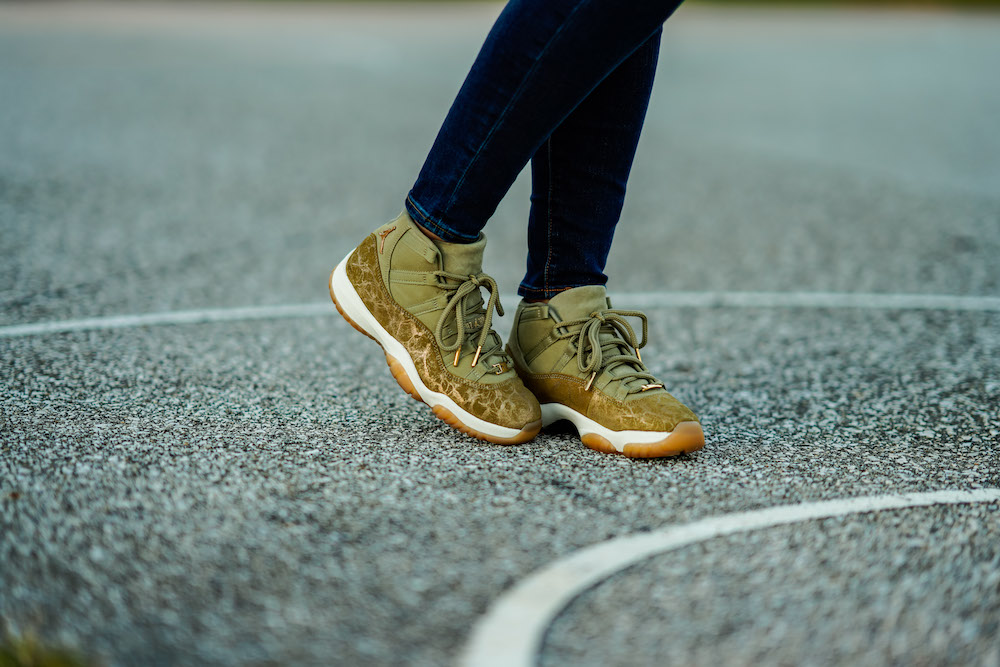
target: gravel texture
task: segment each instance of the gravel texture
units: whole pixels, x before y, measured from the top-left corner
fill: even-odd
[[[534,570],[579,548],[617,536],[730,512],[805,501],[897,492],[1000,487],[1000,313],[791,308],[650,309],[649,365],[703,419],[709,442],[704,451],[672,460],[636,461],[592,452],[559,425],[520,448],[488,446],[452,432],[394,384],[378,348],[334,314],[325,317],[101,330],[0,340],[0,623],[79,649],[110,664],[448,664],[475,621],[502,592]],[[0,4],[0,325],[92,316],[323,300],[329,268],[372,227],[394,214],[498,5],[88,5]],[[609,270],[614,290],[813,290],[997,296],[1000,291],[1000,92],[991,84],[1000,53],[1000,21],[991,15],[706,9],[686,7],[668,26],[658,84]],[[998,659],[998,508],[979,506],[913,510],[814,522],[707,542],[655,558],[609,579],[571,605],[552,627],[540,659],[545,664],[969,664],[997,667]],[[527,191],[522,179],[490,224],[487,266],[509,294],[520,279]]]
[[[541,665],[720,665],[792,664],[797,665],[1000,665],[1000,562],[998,505],[994,504],[968,509],[926,509],[819,522],[807,528],[791,526],[710,541],[656,557],[615,576],[578,598],[552,626],[542,656]]]

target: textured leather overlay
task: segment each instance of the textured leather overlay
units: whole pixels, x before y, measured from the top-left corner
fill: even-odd
[[[557,403],[565,405],[612,430],[628,430],[670,432],[678,423],[689,421],[698,422],[695,414],[669,393],[661,391],[649,396],[634,395],[628,401],[618,401],[608,396],[598,389],[584,390],[585,381],[562,374],[530,374],[518,365],[518,371],[526,387],[536,396],[540,403]]]
[[[569,406],[583,415],[588,416],[589,405],[592,398],[596,395],[596,391],[584,391],[585,381],[569,376],[555,373],[545,374],[531,374],[527,372],[515,361],[515,367],[525,385],[536,397],[540,403],[557,403]]]
[[[634,395],[627,401],[617,401],[598,390],[590,404],[587,416],[614,430],[671,431],[681,422],[697,422],[698,419],[694,413],[669,393],[661,392],[645,397]]]
[[[423,383],[433,391],[447,395],[466,411],[488,422],[506,427],[519,429],[542,418],[538,402],[517,377],[495,384],[476,383],[456,376],[447,371],[432,332],[425,325],[395,302],[391,297],[382,279],[378,256],[378,241],[373,233],[365,239],[352,255],[346,267],[348,278],[371,314],[407,350]]]

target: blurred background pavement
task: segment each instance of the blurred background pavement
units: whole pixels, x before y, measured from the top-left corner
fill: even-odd
[[[741,510],[866,495],[1000,486],[1000,420],[1000,13],[919,7],[691,4],[667,23],[656,88],[608,272],[622,308],[645,294],[651,326],[649,365],[706,424],[707,448],[677,460],[639,462],[598,454],[558,427],[522,448],[489,447],[453,433],[396,387],[377,347],[336,317],[325,290],[328,271],[369,231],[396,212],[500,4],[54,3],[0,3],[0,326],[185,310],[315,303],[315,316],[170,326],[95,327],[57,335],[0,335],[0,618],[11,628],[113,664],[446,664],[456,656],[474,623],[504,591],[533,571],[582,547],[614,537]],[[708,541],[615,575],[569,607],[553,626],[540,655],[543,664],[1000,664],[999,516],[995,504],[854,516]],[[522,177],[488,226],[487,269],[510,295],[522,277],[528,192]],[[838,292],[849,306],[892,295],[914,296],[909,306],[828,308],[815,292]],[[748,292],[777,292],[776,307],[746,307]],[[954,309],[913,307],[926,295],[943,297]],[[744,307],[711,307],[716,292],[726,292]],[[686,307],[669,304],[678,290],[699,296]]]

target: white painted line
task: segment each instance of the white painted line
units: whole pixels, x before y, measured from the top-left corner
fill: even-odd
[[[134,315],[125,315],[47,322],[0,327],[0,338],[70,332],[97,329],[112,329],[159,325],[193,324],[226,321],[297,318],[331,314],[335,312],[331,302],[319,303],[175,311]]]
[[[645,309],[681,307],[711,308],[715,307],[760,308],[931,310],[978,312],[1000,312],[1000,298],[940,295],[802,292],[662,292],[610,293],[614,305]],[[208,309],[114,316],[13,325],[0,327],[0,338],[92,330],[161,325],[192,324],[223,321],[281,319],[330,315],[335,312],[328,301],[302,304]],[[508,303],[518,303],[519,297],[508,293],[501,299]]]
[[[579,550],[538,570],[502,595],[477,623],[459,659],[462,667],[526,667],[535,664],[546,630],[559,613],[578,595],[611,575],[652,556],[717,537],[806,521],[864,513],[918,507],[989,502],[1000,502],[1000,488],[968,491],[949,490],[936,492],[874,496],[781,506],[760,510],[728,514],[642,534],[620,537]]]
[[[1000,312],[1000,298],[920,294],[840,293],[819,292],[656,292],[611,294],[614,303],[620,300],[623,304],[638,308],[675,307],[734,307],[864,309],[897,310],[932,310]]]

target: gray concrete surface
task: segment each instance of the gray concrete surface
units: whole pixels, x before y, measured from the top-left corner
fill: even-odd
[[[528,573],[580,547],[616,536],[739,510],[871,494],[1000,486],[1000,312],[786,308],[661,308],[650,310],[651,344],[644,358],[703,418],[709,441],[704,451],[674,460],[643,462],[593,453],[560,427],[519,448],[490,447],[453,433],[396,387],[377,348],[333,315],[327,317],[93,331],[0,339],[0,618],[17,630],[76,647],[108,664],[447,664],[491,601]],[[70,5],[0,4],[0,325],[104,315],[321,301],[331,266],[373,226],[394,214],[498,6]],[[950,13],[712,9],[686,7],[668,24],[657,87],[609,270],[615,290],[795,290],[996,296],[1000,293],[1000,92],[1000,18]],[[715,540],[622,571],[573,603],[552,626],[540,656],[542,664],[999,664],[1000,534],[995,505],[857,515]],[[490,223],[487,268],[509,293],[519,280],[528,192],[522,179]]]

